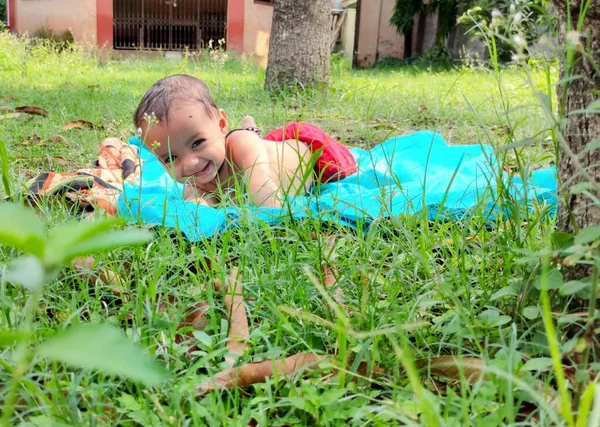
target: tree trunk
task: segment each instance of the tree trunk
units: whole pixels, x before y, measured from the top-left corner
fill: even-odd
[[[579,39],[584,49],[585,55],[578,51],[575,55],[572,75],[580,77],[575,80],[557,86],[558,100],[565,96],[564,111],[567,122],[562,134],[570,149],[577,157],[579,166],[564,148],[560,148],[558,169],[561,186],[560,190],[558,228],[562,231],[570,233],[587,226],[600,224],[600,207],[584,194],[572,194],[570,190],[576,184],[590,181],[590,176],[596,183],[600,182],[600,149],[582,152],[589,142],[600,136],[600,114],[568,114],[573,111],[584,109],[597,99],[600,86],[600,75],[596,72],[600,67],[600,2],[593,0],[586,15],[582,32]],[[565,46],[565,40],[578,36],[573,32],[566,34],[567,0],[554,0],[558,12],[560,29],[559,34],[559,45]],[[565,272],[566,277],[570,280],[588,276],[592,270],[590,266],[578,265]],[[584,0],[570,0],[572,28],[576,28],[581,4]],[[560,69],[560,80],[566,77],[566,64],[561,60]],[[587,177],[581,171],[582,167],[589,173]],[[593,61],[585,56],[590,55]]]
[[[299,85],[303,87],[327,85],[329,74],[331,33],[330,27],[331,13],[331,0],[275,0],[265,84],[267,90],[280,90],[286,87]]]

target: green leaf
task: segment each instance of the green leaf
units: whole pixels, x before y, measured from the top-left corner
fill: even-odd
[[[58,225],[51,230],[49,238],[46,245],[46,250],[44,255],[45,263],[49,265],[66,264],[67,254],[74,246],[100,234],[106,232],[115,225],[123,222],[120,219],[113,218],[97,221],[89,222],[75,222]]]
[[[568,247],[572,245],[574,241],[573,235],[563,232],[558,231],[551,233],[551,241],[554,249],[558,250],[559,249],[563,249]]]
[[[505,151],[517,148],[528,146],[535,144],[538,140],[535,138],[525,138],[525,139],[509,144],[499,147],[498,147],[496,151],[499,152]]]
[[[15,343],[20,341],[26,339],[27,334],[22,331],[18,330],[10,330],[6,331],[0,331],[0,348],[9,347]]]
[[[598,149],[600,149],[600,138],[597,138],[591,141],[587,144],[586,145],[582,151],[582,153],[589,152],[587,151],[592,151]]]
[[[555,269],[548,270],[546,281],[547,281],[547,289],[550,290],[558,289],[562,286],[563,282],[563,277],[561,272]],[[536,278],[534,286],[537,290],[541,289],[541,275]]]
[[[536,306],[528,306],[524,308],[522,313],[524,317],[528,319],[529,320],[535,320],[539,315],[539,308]]]
[[[598,99],[589,104],[586,108],[573,111],[569,112],[569,114],[567,115],[580,114],[596,114],[600,113],[600,99]]]
[[[17,204],[2,202],[0,205],[0,242],[8,246],[14,247],[31,254],[40,257],[44,251],[45,225],[31,210]]]
[[[590,243],[599,239],[600,239],[600,225],[591,225],[593,226],[588,226],[580,230],[575,237],[575,244],[585,244]]]
[[[73,366],[85,369],[96,369],[107,374],[127,377],[133,380],[150,386],[158,384],[169,378],[163,366],[154,360],[138,346],[124,336],[120,330],[108,324],[82,324],[73,327],[49,339],[39,347],[39,356],[63,362]]]
[[[512,319],[510,316],[506,315],[502,315],[492,322],[491,326],[498,327],[510,322]]]
[[[560,295],[571,295],[577,293],[582,290],[590,287],[591,283],[589,282],[574,280],[575,281],[570,281],[563,284],[559,290]]]
[[[346,394],[347,390],[343,388],[332,388],[322,393],[319,398],[319,402],[322,406],[326,406],[336,402],[343,396]]]
[[[493,294],[490,298],[491,301],[493,301],[501,298],[505,296],[515,296],[517,295],[514,289],[510,286],[505,286]]]
[[[205,348],[209,348],[213,346],[213,341],[212,337],[204,332],[199,330],[195,330],[193,333],[194,338],[198,340],[201,345]]]
[[[136,401],[134,397],[126,393],[122,393],[121,397],[117,399],[120,403],[122,408],[127,410],[131,412],[136,411],[141,411],[142,408],[141,408],[140,404]]]
[[[47,416],[43,415],[38,416],[30,417],[27,422],[19,424],[19,427],[66,427],[69,425],[57,422],[51,418]]]
[[[551,366],[553,362],[551,358],[545,357],[538,358],[533,358],[529,360],[523,365],[522,370],[527,371],[542,371],[546,370]]]
[[[31,291],[35,291],[41,289],[43,285],[45,276],[45,270],[39,259],[33,256],[25,256],[14,261],[10,264],[5,272],[4,277],[5,280],[11,283],[20,285]]]
[[[107,232],[90,238],[67,249],[65,255],[67,261],[79,256],[86,255],[98,252],[104,252],[121,247],[137,245],[146,243],[153,238],[152,232],[145,230],[132,229],[126,230]]]
[[[581,182],[576,184],[569,188],[569,192],[572,194],[580,194],[590,190],[594,189],[594,185],[590,182]]]

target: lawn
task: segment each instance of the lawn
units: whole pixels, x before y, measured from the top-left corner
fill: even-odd
[[[34,358],[19,387],[11,425],[176,425],[387,425],[391,423],[446,425],[556,424],[563,420],[542,311],[539,273],[543,251],[551,247],[552,219],[532,213],[525,222],[504,216],[491,223],[476,217],[457,222],[430,222],[418,215],[378,222],[366,230],[341,228],[315,221],[288,222],[272,227],[250,223],[194,245],[168,230],[158,230],[149,244],[99,254],[88,275],[69,268],[46,285],[33,324],[32,346],[72,324],[112,322],[167,367],[170,378],[153,388],[94,369],[77,369],[39,357]],[[78,50],[57,53],[43,45],[35,45],[0,32],[0,106],[13,108],[27,104],[48,110],[48,116],[25,115],[0,120],[0,138],[7,146],[13,188],[19,190],[32,177],[47,170],[68,171],[93,161],[99,141],[108,136],[133,136],[132,115],[142,95],[156,79],[178,72],[202,78],[234,124],[250,113],[262,129],[271,129],[292,120],[311,121],[349,145],[369,148],[390,137],[421,129],[437,130],[452,144],[493,144],[504,166],[516,172],[550,166],[556,157],[541,106],[533,90],[553,94],[557,68],[506,68],[500,77],[485,69],[456,68],[449,70],[414,65],[353,71],[345,60],[333,58],[328,92],[274,96],[263,92],[264,72],[245,58],[231,58],[224,64],[196,54],[175,62],[167,59],[104,61]],[[302,375],[273,378],[262,384],[198,395],[197,386],[224,368],[228,323],[222,295],[211,287],[216,278],[224,280],[235,265],[240,270],[250,324],[249,346],[237,364],[281,358],[301,352],[332,355],[315,369]],[[561,331],[582,319],[567,314],[570,298],[559,294],[560,272],[554,268],[541,277],[550,282],[553,321],[561,328],[551,343],[558,343],[567,365],[576,343]],[[5,333],[21,320],[29,293],[2,280],[0,326]],[[192,339],[198,350],[187,356],[187,345],[178,341],[178,325],[188,309],[203,301],[207,302],[206,327]],[[321,264],[333,265],[345,310],[334,309],[320,292]],[[50,227],[81,218],[64,203],[52,201],[44,205],[43,216]],[[14,347],[5,346],[0,353],[0,402],[6,398],[13,372]],[[118,290],[94,279],[109,269],[118,276]],[[62,131],[63,124],[75,120],[88,120],[94,127]],[[503,151],[501,147],[529,138],[537,139],[534,145]],[[470,368],[460,369],[446,355],[464,356]],[[3,247],[0,256],[5,264],[19,254]],[[326,243],[334,235],[334,256]]]

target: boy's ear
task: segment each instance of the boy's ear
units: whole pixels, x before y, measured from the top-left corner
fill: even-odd
[[[226,134],[228,127],[228,120],[227,115],[223,109],[219,109],[219,118],[218,116],[219,122],[219,126],[222,132]]]

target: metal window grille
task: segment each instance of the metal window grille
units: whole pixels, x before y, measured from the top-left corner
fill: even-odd
[[[207,45],[210,39],[216,41],[225,37],[225,33],[227,9],[227,0],[113,0],[113,37],[115,49],[129,49],[170,50],[199,49]]]

